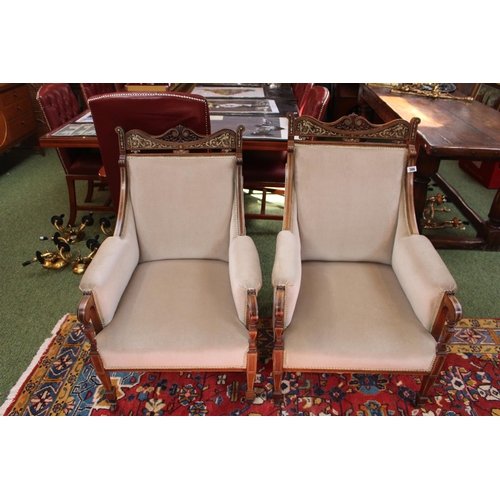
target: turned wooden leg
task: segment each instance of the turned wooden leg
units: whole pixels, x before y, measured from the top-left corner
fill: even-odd
[[[428,190],[428,186],[432,176],[438,171],[440,163],[440,158],[428,154],[422,144],[419,143],[417,161],[417,170],[414,177],[414,199],[415,211],[417,222],[420,228],[421,219],[427,202]]]
[[[76,209],[77,202],[76,204],[76,197],[75,182],[72,178],[66,177],[68,189],[70,209],[68,224],[71,228],[74,224],[76,219],[77,210]]]
[[[265,215],[266,211],[266,202],[267,190],[268,189],[264,188],[262,190],[262,195],[261,210],[261,214],[264,215]]]
[[[488,219],[481,231],[481,236],[486,240],[485,249],[490,250],[496,251],[500,250],[500,188],[499,188],[494,198],[488,215]]]
[[[88,203],[92,201],[94,186],[94,181],[92,180],[88,180],[87,183],[87,192],[85,200],[86,203]]]

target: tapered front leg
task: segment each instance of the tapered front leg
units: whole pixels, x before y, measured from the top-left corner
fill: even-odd
[[[273,354],[273,383],[274,387],[273,392],[273,400],[275,405],[278,406],[281,404],[282,400],[281,385],[283,374],[283,356],[284,358],[283,343],[280,336],[280,343],[275,343]]]
[[[116,389],[112,382],[108,372],[105,369],[102,362],[102,359],[97,351],[91,348],[90,356],[95,370],[104,388],[104,394],[107,401],[110,405],[110,411],[114,413],[117,407],[117,396]]]
[[[109,402],[112,412],[116,412],[117,402],[117,396],[116,389],[113,385],[109,374],[104,367],[102,359],[97,348],[96,336],[102,329],[102,323],[98,313],[93,293],[85,292],[79,304],[78,311],[78,319],[83,325],[83,331],[90,343],[90,357],[95,370],[104,387],[105,398]]]

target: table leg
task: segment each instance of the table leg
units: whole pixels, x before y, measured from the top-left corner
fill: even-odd
[[[485,248],[487,250],[500,251],[500,188],[499,188],[492,203],[488,217],[488,219],[479,233],[484,239],[486,241]]]
[[[431,178],[435,180],[443,191],[462,213],[466,216],[477,231],[477,237],[464,238],[457,236],[428,235],[429,239],[436,248],[476,248],[480,249],[485,248],[486,238],[483,234],[486,227],[484,220],[477,214],[473,210],[452,186],[449,185],[438,173],[440,158],[428,154],[421,144],[418,151],[417,164],[417,171],[415,175],[414,189],[415,205],[415,209],[419,230],[422,234],[421,222],[423,213],[427,202],[427,194],[428,184]],[[498,210],[498,215],[500,215],[500,195],[499,197]],[[491,231],[495,232],[494,226]],[[497,229],[500,230],[500,223]],[[496,236],[500,238],[500,233]]]
[[[427,194],[429,182],[431,181],[431,176],[438,172],[440,162],[440,158],[434,156],[428,155],[423,146],[418,144],[417,169],[414,178],[414,199],[417,222],[420,229],[420,224],[427,201]]]

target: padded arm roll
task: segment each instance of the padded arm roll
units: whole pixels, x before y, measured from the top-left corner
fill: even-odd
[[[114,236],[106,239],[100,247],[96,255],[83,276],[80,285],[81,291],[92,291],[96,302],[103,326],[107,325],[112,319],[124,291],[138,263],[139,257],[139,249],[136,239],[124,239]]]
[[[425,328],[431,331],[440,304],[445,291],[456,291],[456,283],[449,271],[431,242],[423,235],[412,235],[396,239],[394,247],[392,265],[394,271],[415,313]]]
[[[300,288],[302,267],[301,258],[301,249],[299,237],[288,230],[283,230],[277,235],[276,250],[276,254],[272,274],[272,280],[273,286],[284,285],[286,290],[284,327],[286,328],[291,321],[297,301]]]
[[[231,240],[229,251],[229,270],[232,292],[239,319],[244,324],[246,323],[247,289],[254,289],[258,292],[262,285],[262,277],[259,256],[257,250],[253,241],[250,237],[246,236],[238,236]]]

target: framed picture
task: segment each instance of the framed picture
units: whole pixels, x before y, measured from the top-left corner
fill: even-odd
[[[207,99],[209,109],[211,113],[218,114],[250,114],[279,113],[279,110],[274,100],[266,99]]]
[[[200,95],[206,98],[264,98],[265,95],[263,87],[235,86],[207,87],[209,86],[196,86],[192,93]]]
[[[495,109],[500,110],[500,83],[477,83],[473,91],[472,95],[474,99],[486,105]]]

